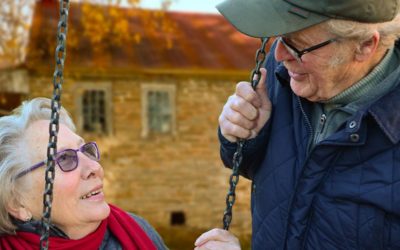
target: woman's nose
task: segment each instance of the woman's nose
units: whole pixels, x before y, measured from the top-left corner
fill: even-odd
[[[102,167],[99,162],[90,158],[84,154],[78,151],[79,163],[82,170],[83,171],[81,171],[85,179],[86,178],[87,178],[94,175],[96,176],[100,176],[102,172]]]
[[[275,57],[276,61],[280,62],[282,61],[286,61],[297,60],[294,57],[282,43],[281,41],[278,41],[277,44],[275,51]]]

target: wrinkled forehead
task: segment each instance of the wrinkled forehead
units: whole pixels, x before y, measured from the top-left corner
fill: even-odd
[[[38,120],[29,125],[25,131],[24,138],[24,142],[26,154],[30,156],[34,160],[43,160],[47,153],[47,148],[49,137],[49,120]],[[83,143],[83,139],[65,125],[60,123],[58,133],[57,150],[59,151],[66,148],[77,148]]]

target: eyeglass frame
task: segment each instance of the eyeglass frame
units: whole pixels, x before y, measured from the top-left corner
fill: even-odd
[[[282,43],[292,56],[300,63],[302,63],[302,61],[301,57],[306,54],[310,52],[328,45],[332,43],[337,41],[337,39],[335,38],[329,39],[323,42],[312,46],[302,50],[301,51],[296,48],[292,45],[286,41],[285,42],[285,37],[280,36],[278,39],[279,42]]]
[[[63,172],[70,172],[74,170],[78,167],[79,163],[79,158],[77,153],[80,152],[82,153],[90,159],[95,161],[98,162],[100,161],[100,152],[99,150],[96,142],[89,142],[84,144],[77,149],[65,149],[61,151],[56,153],[55,157],[55,161],[59,167]],[[58,163],[58,156],[65,151],[72,151],[75,153],[76,161],[75,167],[72,168],[68,170],[64,170],[62,166]],[[32,171],[36,170],[36,169],[46,165],[47,161],[48,160],[45,160],[33,165],[27,169],[23,171],[16,176],[16,179],[21,177]],[[94,145],[98,156],[96,159],[92,158],[85,154],[83,149],[88,145],[89,144],[90,144]]]

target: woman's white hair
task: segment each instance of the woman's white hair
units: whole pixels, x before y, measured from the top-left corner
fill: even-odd
[[[24,102],[9,115],[0,117],[0,234],[10,234],[14,233],[16,228],[10,216],[7,211],[7,207],[10,203],[19,204],[22,198],[22,191],[28,184],[24,183],[19,179],[15,177],[24,170],[30,167],[31,162],[27,162],[24,151],[28,151],[24,142],[24,131],[34,122],[40,120],[50,120],[51,112],[51,100],[46,98],[36,98]],[[73,131],[75,131],[75,126],[67,111],[61,107],[59,121]]]

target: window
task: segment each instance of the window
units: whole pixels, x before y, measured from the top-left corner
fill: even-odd
[[[88,132],[106,133],[108,129],[107,128],[106,118],[105,99],[105,94],[104,90],[86,90],[83,92],[82,101],[83,127],[83,131]]]
[[[9,115],[13,109],[19,106],[24,97],[24,95],[23,94],[15,93],[0,92],[0,117],[5,115]]]
[[[181,211],[175,211],[177,212],[172,212],[171,215],[170,220],[170,224],[174,226],[175,225],[177,226],[182,225],[180,226],[185,225],[186,222],[185,213]]]
[[[78,113],[77,120],[77,125],[78,131],[89,133],[93,133],[99,135],[109,135],[112,130],[112,121],[111,112],[112,108],[111,97],[111,84],[103,83],[97,83],[95,84],[91,83],[83,82],[79,84],[78,94],[76,101]]]
[[[29,92],[29,80],[27,71],[23,69],[19,70],[9,69],[0,70],[0,116],[9,115],[13,109],[19,106],[24,99],[28,98]]]
[[[175,86],[171,85],[162,85],[150,84],[142,86],[142,110],[143,114],[142,121],[143,128],[142,133],[143,136],[146,136],[150,134],[175,134],[175,109],[174,104],[175,90]]]
[[[168,92],[162,91],[149,91],[147,94],[148,104],[147,109],[148,117],[148,122],[149,130],[156,132],[166,133],[171,131],[171,110],[169,96]]]

